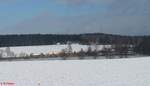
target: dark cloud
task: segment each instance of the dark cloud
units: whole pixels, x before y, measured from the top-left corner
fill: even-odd
[[[44,16],[39,16],[31,20],[25,21],[16,25],[15,27],[11,27],[10,29],[7,29],[7,34],[9,30],[10,33],[64,33],[62,34],[69,33],[83,33],[96,32],[111,33],[116,34],[135,35],[139,35],[150,34],[150,16],[98,16],[84,16],[66,17],[53,17],[48,15]]]

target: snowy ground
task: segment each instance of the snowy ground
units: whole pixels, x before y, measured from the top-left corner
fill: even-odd
[[[3,82],[14,82],[16,86],[150,86],[150,57],[142,57],[144,58],[116,59],[110,60],[104,59],[106,60],[70,60],[64,61],[60,60],[50,61],[28,61],[8,62],[0,62],[0,83]],[[40,83],[40,85],[37,84]]]
[[[18,58],[21,53],[25,53],[29,55],[32,53],[36,55],[38,55],[42,53],[45,54],[46,54],[50,53],[48,54],[53,53],[58,53],[62,51],[62,49],[64,49],[68,48],[68,45],[42,45],[38,46],[24,46],[14,47],[10,47],[10,50],[15,53],[15,54]],[[88,51],[87,50],[89,46],[89,45],[74,44],[72,44],[71,47],[72,47],[72,51],[75,52],[79,52],[82,48],[84,51]],[[104,45],[99,45],[97,46],[98,50],[101,50],[104,46]],[[5,51],[6,47],[1,47],[0,50],[1,50]],[[90,47],[94,50],[95,49],[95,45],[93,45]],[[105,45],[105,48],[106,47],[110,47],[110,45]],[[14,56],[9,56],[12,57]],[[6,56],[7,58],[7,55]]]

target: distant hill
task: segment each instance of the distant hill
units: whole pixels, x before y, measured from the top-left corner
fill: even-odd
[[[150,38],[150,36],[129,36],[115,35],[111,34],[97,33],[88,33],[86,34],[61,34],[63,35],[59,34],[24,34],[8,35],[0,35],[0,47],[17,46],[24,46],[41,45],[50,45],[58,43],[63,44],[67,43],[69,41],[74,43],[87,44],[95,43],[102,44],[109,44],[124,43],[133,44],[137,43],[141,40],[146,37],[149,38]]]

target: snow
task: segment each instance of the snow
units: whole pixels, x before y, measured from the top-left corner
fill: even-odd
[[[16,56],[18,56],[22,53],[24,53],[30,55],[32,53],[36,55],[38,55],[42,53],[44,54],[51,53],[58,53],[62,51],[62,49],[65,49],[69,46],[67,45],[63,44],[65,45],[47,45],[33,46],[24,46],[14,47],[10,47],[10,50],[16,54]],[[74,52],[78,52],[82,49],[85,51],[87,51],[88,47],[88,45],[74,44],[70,45],[72,46],[72,51]],[[98,45],[98,49],[101,50],[102,49],[104,45]],[[7,48],[5,47],[1,47],[0,50],[4,50],[3,51]],[[93,45],[91,46],[94,51],[94,47],[96,46]],[[106,47],[109,47],[111,45],[106,45]]]
[[[63,61],[65,60],[36,61],[30,61],[4,62],[0,62],[0,83],[3,82],[14,82],[16,86],[150,86],[150,57],[144,57],[142,58],[119,59],[115,59],[95,60],[69,60]],[[40,85],[37,84],[41,83],[40,84]]]

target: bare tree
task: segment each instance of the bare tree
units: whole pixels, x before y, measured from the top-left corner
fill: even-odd
[[[129,45],[127,44],[117,44],[114,46],[115,54],[117,55],[121,58],[125,57],[126,59],[128,57]]]
[[[72,53],[72,49],[71,42],[68,42],[67,45],[68,45],[67,50],[67,52],[70,56]]]

